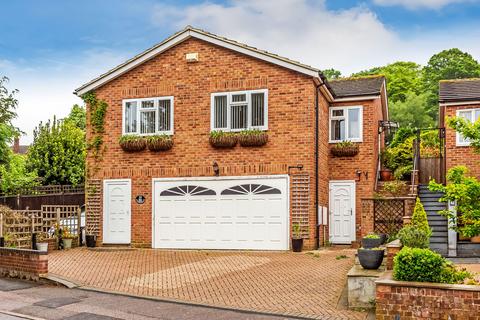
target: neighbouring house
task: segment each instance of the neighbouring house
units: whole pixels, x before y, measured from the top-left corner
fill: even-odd
[[[477,121],[480,117],[480,79],[460,79],[456,80],[448,80],[440,81],[439,90],[440,116],[440,128],[446,127],[445,151],[446,165],[446,170],[459,165],[463,165],[468,167],[472,175],[480,179],[480,155],[475,153],[468,140],[451,128],[446,125],[446,118],[458,116],[473,122]]]
[[[29,145],[21,145],[20,142],[20,138],[15,136],[13,145],[11,149],[16,154],[26,154],[28,151]]]
[[[87,231],[98,235],[99,244],[126,244],[155,248],[289,250],[293,224],[300,226],[305,248],[312,249],[324,243],[353,244],[371,230],[372,216],[362,216],[361,198],[373,196],[377,176],[379,149],[382,143],[378,123],[389,118],[385,77],[370,77],[327,81],[320,70],[192,27],[188,27],[75,90],[78,96],[91,92],[108,104],[100,158],[90,151],[87,160]],[[122,135],[150,135],[163,134],[173,136],[173,148],[155,153],[147,149],[136,152],[125,152],[118,143]],[[230,148],[216,148],[209,143],[211,132],[237,132],[251,135],[253,129],[267,133],[267,144],[251,147],[238,145]],[[347,139],[355,144],[348,155],[333,156],[330,148]],[[91,115],[87,112],[87,140],[94,136]]]

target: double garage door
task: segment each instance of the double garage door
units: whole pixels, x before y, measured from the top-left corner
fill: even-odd
[[[289,237],[288,186],[287,177],[272,176],[270,177],[240,178],[202,178],[186,180],[170,179],[155,179],[153,189],[153,217],[154,221],[153,230],[153,248],[203,249],[227,249],[278,250],[288,250]]]

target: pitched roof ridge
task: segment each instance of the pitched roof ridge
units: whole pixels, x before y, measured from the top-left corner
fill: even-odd
[[[329,80],[330,82],[339,81],[359,80],[371,79],[378,78],[385,78],[385,75],[381,74],[377,75],[373,75],[359,76],[353,76],[342,78],[337,79],[333,79]]]
[[[469,78],[451,79],[443,79],[438,82],[442,83],[456,83],[472,81],[480,81],[480,78],[476,77],[478,78]]]

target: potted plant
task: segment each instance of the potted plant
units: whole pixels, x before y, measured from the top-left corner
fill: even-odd
[[[62,237],[63,248],[66,249],[71,249],[72,245],[72,241],[77,237],[71,233],[67,227],[63,228]]]
[[[173,137],[170,135],[163,134],[161,135],[155,135],[149,136],[146,138],[148,150],[156,152],[159,151],[165,151],[171,149],[173,145]]]
[[[358,258],[361,265],[364,269],[378,269],[381,265],[383,261],[384,255],[384,249],[382,248],[371,248],[369,249],[365,248],[362,248],[358,249]]]
[[[330,151],[333,156],[338,157],[352,157],[358,154],[359,152],[359,145],[350,141],[342,141],[344,142],[337,143],[332,146]]]
[[[96,235],[91,234],[87,234],[86,237],[86,246],[89,248],[94,248],[96,245]]]
[[[37,242],[36,244],[37,250],[46,252],[47,250],[48,252],[49,242],[47,241],[48,239],[48,235],[44,233],[38,233],[37,236]]]
[[[137,135],[129,134],[128,135],[124,135],[120,137],[119,142],[120,145],[123,150],[127,152],[136,152],[141,151],[145,149],[147,145],[147,142],[145,138]]]
[[[212,146],[218,148],[231,148],[235,146],[237,144],[238,138],[236,134],[231,132],[217,131],[212,131],[210,134],[209,141]]]
[[[238,140],[241,146],[246,147],[252,147],[261,146],[265,145],[268,141],[268,135],[266,131],[258,130],[259,129],[254,129],[252,130],[245,130],[240,132],[238,136]]]
[[[381,244],[385,244],[387,241],[389,237],[390,236],[386,233],[380,233],[379,235],[381,242]]]
[[[376,248],[382,244],[382,240],[379,235],[371,233],[362,238],[362,247],[366,249]]]
[[[295,252],[301,252],[303,247],[303,239],[301,233],[301,228],[299,223],[293,223],[292,226],[292,251]]]

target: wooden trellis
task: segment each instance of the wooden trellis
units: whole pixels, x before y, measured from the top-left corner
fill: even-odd
[[[391,235],[396,233],[402,228],[403,224],[403,219],[405,211],[405,202],[400,199],[374,199],[374,231],[377,233],[386,233]]]
[[[291,196],[292,223],[298,223],[300,227],[302,237],[307,238],[309,237],[309,216],[310,194],[310,178],[308,174],[297,174],[292,175]]]

